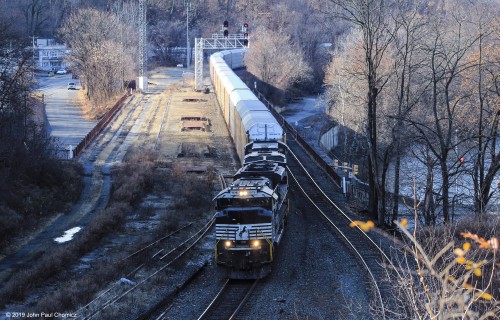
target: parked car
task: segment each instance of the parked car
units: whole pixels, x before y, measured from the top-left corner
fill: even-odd
[[[69,72],[65,69],[60,69],[56,71],[56,74],[66,74]]]
[[[70,90],[76,90],[76,83],[72,82],[69,82],[67,88],[68,90],[72,89]]]

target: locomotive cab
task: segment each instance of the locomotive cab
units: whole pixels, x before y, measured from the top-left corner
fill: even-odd
[[[274,141],[253,141],[245,145],[244,150],[245,155],[249,155],[248,154],[257,152],[258,153],[262,153],[277,152],[286,155],[287,147],[283,142],[276,140],[272,140]]]
[[[253,152],[246,154],[243,161],[243,165],[245,165],[256,162],[271,161],[283,167],[286,167],[286,156],[283,154],[279,152],[275,151],[272,151],[268,152]]]
[[[218,194],[214,200],[216,208],[216,247],[215,258],[217,263],[228,267],[229,277],[238,279],[261,278],[270,273],[270,264],[273,260],[273,249],[280,241],[284,227],[285,210],[287,206],[285,201],[287,188],[286,170],[274,163],[267,162],[263,163],[253,163],[240,169],[234,178],[236,179],[230,186]]]

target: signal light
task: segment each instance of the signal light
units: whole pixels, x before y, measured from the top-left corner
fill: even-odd
[[[465,158],[464,157],[460,157],[460,159],[459,159],[461,164],[463,164],[465,160]]]
[[[354,164],[353,167],[353,173],[354,175],[358,175],[358,165]]]
[[[248,27],[248,23],[244,23],[243,26],[243,28],[247,29]]]
[[[244,33],[244,38],[247,39],[248,37],[248,33]]]
[[[339,164],[339,163],[338,159],[334,159],[334,168],[337,169]]]
[[[227,38],[229,33],[228,34],[228,30],[224,30],[223,34],[225,35],[223,36]]]
[[[226,28],[228,28],[228,22],[226,19],[223,23],[223,27]]]
[[[244,39],[243,42],[243,46],[248,47],[248,39]]]
[[[346,173],[348,172],[347,166],[348,168],[348,163],[347,162],[343,162],[343,167],[342,171]]]

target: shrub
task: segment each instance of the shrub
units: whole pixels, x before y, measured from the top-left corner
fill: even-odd
[[[496,269],[500,266],[496,257],[499,245],[498,239],[493,236],[485,239],[469,231],[459,231],[475,228],[495,234],[491,227],[485,229],[480,225],[472,223],[470,228],[466,223],[455,226],[449,226],[441,228],[428,228],[418,232],[410,233],[407,229],[406,219],[396,223],[403,233],[407,243],[404,258],[394,257],[397,265],[394,273],[390,273],[390,278],[399,285],[398,289],[395,293],[395,297],[401,310],[391,310],[396,314],[400,313],[399,319],[487,319],[494,318],[498,309],[498,293],[499,278]],[[374,223],[356,221],[350,226],[357,226],[367,232],[374,227]],[[496,221],[493,225],[498,229]]]
[[[131,157],[126,161],[125,165],[121,167],[114,177],[112,200],[118,202],[127,202],[131,205],[137,205],[144,195],[147,192],[152,190],[154,183],[154,154],[150,151],[145,151],[142,153]]]
[[[78,198],[82,187],[81,174],[81,166],[75,163],[63,161],[45,159],[24,168],[22,160],[16,167],[17,176],[11,171],[8,176],[4,171],[0,176],[0,218],[2,222],[0,226],[0,249],[4,249],[8,239],[28,230],[37,224],[41,218],[50,216],[65,209]]]
[[[23,220],[21,216],[15,211],[8,207],[4,205],[0,205],[0,248],[4,247],[9,241],[11,237],[15,235],[18,231],[20,226]]]

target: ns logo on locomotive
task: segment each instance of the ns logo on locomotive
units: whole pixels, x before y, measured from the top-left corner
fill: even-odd
[[[244,66],[243,57],[247,49],[236,49],[215,53],[210,58],[210,74],[218,102],[231,136],[243,165],[234,176],[231,185],[219,193],[214,199],[216,211],[216,234],[215,261],[227,269],[229,279],[261,279],[270,273],[272,260],[283,234],[285,221],[288,210],[288,184],[286,164],[286,147],[283,129],[265,106],[232,70]]]

